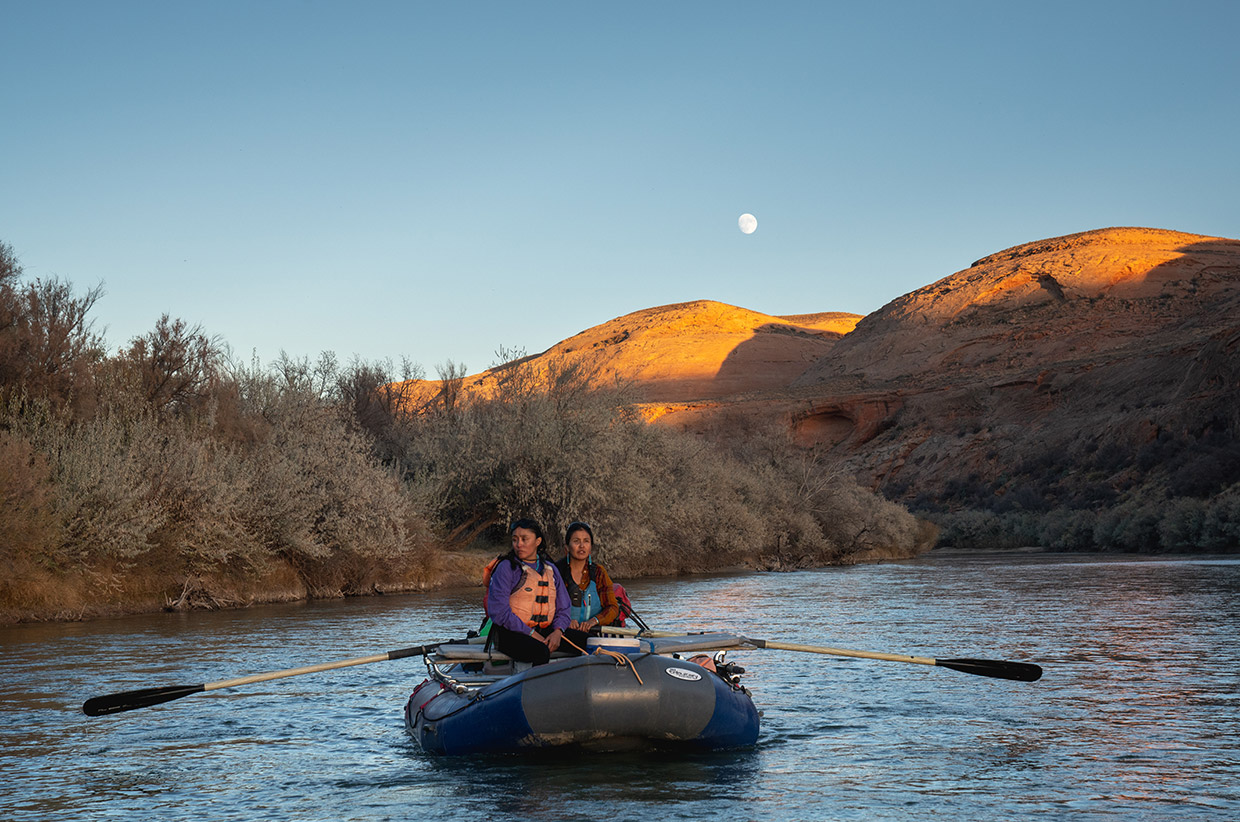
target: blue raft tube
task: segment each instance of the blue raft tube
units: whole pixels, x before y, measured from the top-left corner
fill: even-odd
[[[547,665],[528,666],[477,643],[446,644],[425,658],[429,677],[416,688],[405,706],[405,725],[426,752],[451,755],[519,752],[531,749],[571,746],[600,751],[654,749],[709,751],[750,747],[757,742],[760,715],[748,690],[739,684],[743,669],[725,660],[726,650],[746,646],[736,636],[725,634],[693,634],[685,636],[635,639],[615,637],[591,638],[588,656],[554,656]],[[686,660],[681,654],[715,651]]]

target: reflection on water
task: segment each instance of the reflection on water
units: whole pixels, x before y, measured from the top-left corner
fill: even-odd
[[[153,685],[191,684],[404,648],[476,626],[477,591],[282,606],[227,613],[167,614],[94,623],[0,628],[1,818],[6,820],[159,819],[215,819],[362,820],[525,815],[547,819],[711,818],[722,813],[741,819],[904,819],[929,812],[961,819],[1025,818],[1240,819],[1240,673],[1232,648],[1239,627],[1240,562],[1226,559],[1148,560],[1036,555],[947,558],[792,573],[631,582],[628,588],[640,613],[656,627],[733,630],[757,637],[936,657],[975,656],[1038,662],[1047,672],[1038,684],[1015,683],[914,665],[768,651],[737,652],[764,718],[761,740],[754,750],[690,757],[662,753],[449,759],[426,757],[402,730],[400,706],[425,672],[420,659],[389,662],[213,692],[132,713],[93,719],[79,713],[83,698],[101,693]]]
[[[587,757],[566,753],[554,753],[540,757],[537,764],[514,766],[513,757],[491,757],[470,761],[468,779],[461,779],[463,763],[448,759],[432,760],[429,766],[449,783],[452,801],[480,816],[582,819],[598,816],[598,808],[612,807],[615,818],[649,819],[671,805],[708,806],[715,802],[736,800],[759,775],[758,755],[752,751],[676,756],[664,753],[597,755]]]

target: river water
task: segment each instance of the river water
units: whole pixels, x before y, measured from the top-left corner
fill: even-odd
[[[459,635],[477,625],[479,591],[371,598],[209,613],[167,614],[77,624],[0,627],[0,820],[380,820],[462,818],[598,819],[901,820],[934,813],[951,820],[1038,819],[1102,820],[1240,819],[1240,559],[1018,555],[932,556],[913,561],[811,571],[632,582],[633,604],[652,626],[667,629],[727,629],[760,638],[944,658],[967,656],[1037,662],[1046,670],[1039,683],[1010,682],[925,666],[766,650],[736,652],[764,721],[760,741],[752,750],[698,756],[578,754],[455,759],[425,756],[402,728],[401,705],[426,671],[419,659],[385,662],[203,694],[129,713],[90,719],[79,708],[88,696],[142,687],[206,682],[383,652]]]

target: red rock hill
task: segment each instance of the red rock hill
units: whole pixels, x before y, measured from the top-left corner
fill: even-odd
[[[462,390],[487,396],[514,367],[541,369],[553,363],[581,365],[601,385],[611,385],[619,381],[633,385],[637,397],[655,407],[662,403],[677,403],[757,392],[779,392],[832,350],[837,341],[854,328],[861,315],[835,312],[778,317],[706,300],[649,308],[603,323],[561,342],[542,353],[465,378]],[[427,382],[424,394],[439,392],[439,382]]]
[[[1129,504],[1126,519],[1149,515],[1151,531],[1164,526],[1171,512],[1158,507],[1177,498],[1210,501],[1240,480],[1240,241],[1149,229],[1117,227],[1026,244],[981,259],[971,267],[900,298],[872,314],[794,383],[808,400],[791,414],[802,439],[829,446],[873,485],[921,507],[1088,512],[1096,529],[1098,512]],[[1146,534],[1135,545],[1162,539]]]
[[[595,369],[601,382],[619,377],[636,383],[647,419],[684,428],[725,434],[729,419],[782,420],[806,444],[829,449],[871,486],[926,508],[1010,507],[1014,500],[1025,510],[1104,509],[1134,498],[1135,490],[1206,498],[1240,482],[1240,265],[1240,241],[1154,229],[1110,228],[1025,244],[984,257],[970,267],[899,298],[862,319],[844,313],[774,317],[705,300],[636,312],[583,332],[524,362],[537,368],[559,358]],[[466,389],[483,392],[504,374],[502,368],[466,380]]]

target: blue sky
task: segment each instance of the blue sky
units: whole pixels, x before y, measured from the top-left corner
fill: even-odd
[[[168,313],[221,337],[241,360],[334,351],[341,360],[409,357],[431,373],[450,358],[476,372],[492,364],[500,347],[536,353],[590,326],[638,309],[708,298],[771,314],[848,311],[864,314],[1012,244],[1108,226],[1137,225],[1240,238],[1240,51],[1235,44],[1240,2],[628,2],[84,2],[0,0],[0,113],[0,240],[12,246],[29,277],[61,277],[83,289],[103,283],[94,319],[115,349]],[[743,211],[758,216],[758,231],[746,237],[736,226]]]

